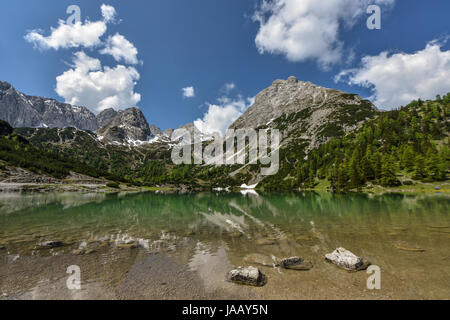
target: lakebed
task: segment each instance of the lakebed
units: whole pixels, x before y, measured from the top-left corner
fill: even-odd
[[[335,195],[328,193],[264,193],[250,192],[238,193],[204,192],[184,194],[164,194],[153,192],[129,194],[77,193],[0,193],[0,294],[2,299],[450,299],[450,196],[446,194],[353,194]],[[379,266],[381,271],[381,290],[369,290],[366,285],[369,275],[365,271],[348,272],[326,262],[324,256],[338,247],[343,247]],[[237,266],[257,266],[268,280],[263,287],[242,286],[226,281],[226,273]],[[308,271],[288,270],[274,266],[271,261],[292,256],[299,256],[311,262],[314,266]],[[82,290],[68,290],[69,266],[79,266]]]

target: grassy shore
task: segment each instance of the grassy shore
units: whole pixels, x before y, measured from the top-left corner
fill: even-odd
[[[428,183],[415,181],[413,185],[404,185],[396,187],[385,187],[378,185],[369,185],[365,187],[357,189],[348,190],[352,192],[375,193],[393,193],[397,192],[404,193],[428,193],[433,192],[446,193],[450,193],[450,179],[445,181]],[[303,191],[331,191],[331,185],[329,181],[325,180],[320,180],[317,185],[313,188],[307,188],[301,190]]]

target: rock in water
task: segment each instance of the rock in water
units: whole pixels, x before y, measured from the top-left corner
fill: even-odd
[[[136,249],[138,246],[136,242],[131,242],[133,243],[122,243],[117,245],[118,248],[121,249]]]
[[[344,269],[351,271],[355,271],[364,270],[371,264],[364,259],[357,256],[352,253],[344,248],[338,248],[332,253],[325,255],[325,259],[330,262]]]
[[[259,239],[254,242],[259,246],[267,246],[274,245],[276,244],[276,240],[268,238],[262,238],[264,239]]]
[[[244,261],[249,264],[254,264],[271,267],[275,264],[273,260],[269,257],[265,255],[256,253],[252,253],[254,254],[250,254],[244,257]]]
[[[299,257],[289,257],[291,258],[286,258],[281,260],[279,263],[280,266],[285,269],[300,270],[310,270],[313,266],[311,262],[306,261],[303,259]]]
[[[417,252],[423,252],[426,250],[415,246],[403,241],[399,241],[394,244],[394,245],[396,248],[404,251]]]
[[[48,249],[60,247],[64,246],[64,243],[59,241],[44,241],[46,242],[42,242],[36,245],[37,248]]]
[[[265,275],[260,272],[260,270],[254,267],[241,267],[231,270],[227,275],[227,281],[233,282],[235,283],[254,286],[258,286],[258,287],[266,285],[266,279]]]

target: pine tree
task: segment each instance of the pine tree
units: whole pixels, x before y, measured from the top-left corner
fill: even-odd
[[[341,192],[347,188],[347,187],[346,183],[347,179],[345,172],[345,166],[342,162],[338,167],[337,172],[336,187],[338,192]]]
[[[413,179],[417,180],[421,180],[425,178],[426,178],[427,175],[425,167],[425,160],[423,156],[421,155],[417,155],[415,158],[415,162]]]
[[[314,188],[315,184],[315,173],[314,168],[312,164],[312,162],[309,169],[308,180],[308,184],[310,188]]]
[[[439,160],[441,160],[437,154],[434,154],[430,156],[428,162],[427,160],[426,170],[428,174],[428,179],[431,181],[441,181],[445,179],[446,171],[445,165]]]
[[[374,167],[375,175],[376,179],[380,179],[382,175],[382,157],[380,153],[378,151],[374,156]]]
[[[402,155],[401,156],[401,165],[406,171],[411,172],[414,170],[414,157],[415,159],[414,152],[412,146],[408,145],[404,148]]]
[[[387,187],[392,186],[396,186],[400,185],[400,183],[396,176],[396,170],[394,161],[392,157],[393,156],[385,155],[387,156],[383,157],[382,170],[381,185]]]

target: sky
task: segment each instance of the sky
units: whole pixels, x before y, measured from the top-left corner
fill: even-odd
[[[277,79],[286,79],[290,76],[322,86],[359,94],[370,99],[381,109],[393,109],[418,98],[427,99],[450,92],[450,21],[448,17],[450,2],[446,0],[229,0],[192,0],[112,1],[18,0],[2,4],[0,14],[0,80],[7,81],[22,92],[85,106],[95,113],[110,107],[118,109],[137,106],[142,109],[149,122],[163,129],[174,128],[193,122],[204,131],[223,131],[252,104],[256,95]],[[366,22],[374,13],[366,11],[371,4],[380,7],[380,29],[369,29]],[[80,20],[75,19],[77,11],[66,12],[71,4],[80,8]]]

